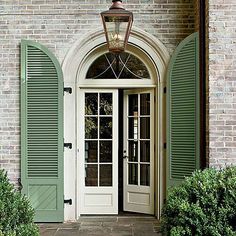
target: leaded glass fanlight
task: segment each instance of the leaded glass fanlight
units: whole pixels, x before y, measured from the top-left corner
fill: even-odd
[[[87,79],[142,79],[150,79],[149,73],[146,67],[142,61],[140,59],[133,55],[125,52],[118,54],[107,53],[102,55],[95,60],[90,67],[87,73],[86,78]]]

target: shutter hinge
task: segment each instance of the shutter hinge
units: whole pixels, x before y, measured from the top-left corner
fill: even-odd
[[[21,178],[18,178],[18,180],[19,188],[18,188],[20,192],[23,188],[23,186],[21,182]]]
[[[64,203],[67,204],[72,205],[72,199],[64,199]]]
[[[67,148],[72,149],[72,143],[64,143],[64,147]]]
[[[168,148],[167,147],[167,144],[165,142],[164,144],[164,149]]]
[[[164,94],[166,94],[167,88],[165,86],[163,90]]]
[[[64,87],[64,92],[66,92],[70,94],[72,94],[72,88],[70,87]]]

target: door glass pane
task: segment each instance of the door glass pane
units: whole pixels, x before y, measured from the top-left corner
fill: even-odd
[[[148,164],[140,164],[140,185],[146,186],[150,186],[150,165]]]
[[[150,162],[150,141],[140,141],[140,161],[143,162]]]
[[[129,95],[128,98],[129,115],[130,116],[137,116],[138,114],[138,95],[136,94],[132,94],[134,95]]]
[[[136,162],[138,161],[138,141],[134,141],[130,140],[129,142],[128,140],[129,146],[129,150],[128,148],[129,152],[128,157],[129,157],[129,161]]]
[[[128,166],[128,183],[132,185],[138,185],[138,164],[129,163]]]
[[[88,139],[97,139],[98,127],[98,118],[96,117],[86,117],[85,120],[85,138]]]
[[[101,164],[100,165],[100,172],[99,170],[100,176],[100,184],[98,185],[103,186],[112,186],[112,165],[110,164],[105,164],[107,165]]]
[[[108,162],[112,162],[112,141],[100,141],[100,162],[104,162],[102,163]]]
[[[100,96],[100,115],[112,115],[112,94],[110,93],[101,93]]]
[[[141,117],[140,120],[140,138],[143,139],[150,139],[150,117]]]
[[[112,186],[112,178],[113,156],[112,158],[113,152],[112,127],[113,93],[85,93],[85,99],[84,103],[85,107],[85,127],[84,154],[85,162],[84,166],[85,170],[85,186]]]
[[[98,111],[98,94],[96,93],[86,93],[85,96],[85,114],[88,115],[97,115]]]
[[[85,186],[98,186],[98,165],[96,164],[86,164],[85,167]]]
[[[100,138],[103,139],[112,139],[112,117],[100,117]]]
[[[131,117],[133,118],[129,118],[129,123],[128,127],[129,139],[133,139],[137,140],[138,138],[138,117]]]
[[[98,144],[97,146],[97,141],[86,141],[85,144],[85,162],[89,163],[93,162],[93,163],[98,161],[97,154]]]
[[[150,149],[151,149],[150,145],[150,132],[151,134],[150,125],[150,102],[151,97],[150,93],[141,93],[139,94],[134,94],[128,95],[128,114],[127,118],[128,124],[128,138],[127,142],[128,150],[128,156],[129,158],[127,163],[128,167],[128,183],[130,184],[137,185],[150,186],[150,154],[151,156]]]
[[[146,94],[141,94],[140,97],[140,115],[150,115],[150,94],[148,93]]]

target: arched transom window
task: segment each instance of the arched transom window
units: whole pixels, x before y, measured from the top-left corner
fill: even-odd
[[[132,54],[126,52],[122,52],[124,53],[118,54],[106,53],[97,58],[92,64],[89,68],[89,69],[86,75],[86,79],[138,79],[143,80],[150,79],[150,76],[148,71],[144,63],[138,58]]]

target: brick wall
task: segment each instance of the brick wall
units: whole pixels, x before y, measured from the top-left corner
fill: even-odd
[[[12,181],[15,183],[20,174],[20,133],[19,112],[20,82],[19,47],[21,39],[30,39],[38,41],[46,46],[55,53],[61,63],[71,45],[88,31],[101,27],[100,12],[107,9],[111,4],[111,0],[27,0],[23,1],[15,0],[0,0],[0,168],[6,169]],[[125,0],[123,2],[128,10],[134,11],[134,25],[141,28],[154,35],[163,42],[171,54],[178,43],[184,38],[194,31],[194,0]]]
[[[198,0],[199,1],[194,1],[194,7],[195,21],[195,26],[194,24],[195,28],[195,31],[199,31],[200,23],[200,1]]]
[[[236,4],[235,0],[209,0],[209,158],[210,166],[220,167],[233,164],[236,165]]]
[[[205,41],[206,45],[205,51],[206,49],[205,57],[206,65],[206,155],[207,159],[206,160],[206,166],[209,166],[209,78],[208,80],[209,76],[209,3],[207,0],[205,3],[205,14],[206,18],[205,23],[206,43]]]

